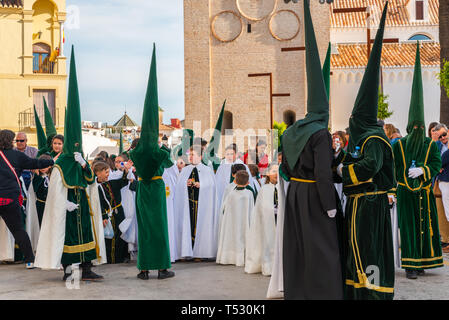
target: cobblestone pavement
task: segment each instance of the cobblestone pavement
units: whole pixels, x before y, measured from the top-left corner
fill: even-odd
[[[157,272],[152,272],[150,280],[143,281],[136,278],[137,272],[135,263],[114,265],[105,265],[96,267],[92,270],[105,276],[105,282],[99,283],[80,282],[79,289],[68,289],[62,279],[62,271],[25,270],[24,265],[0,265],[0,299],[63,299],[120,299],[131,299],[206,300],[210,299],[225,300],[264,300],[270,278],[258,274],[246,275],[241,267],[218,265],[212,262],[186,262],[173,264],[173,270],[177,273],[173,279],[157,280]],[[426,274],[415,280],[407,280],[403,270],[396,270],[395,299],[402,300],[415,299],[419,300],[438,299],[446,299],[449,291],[449,256],[445,255],[445,268],[427,270]]]

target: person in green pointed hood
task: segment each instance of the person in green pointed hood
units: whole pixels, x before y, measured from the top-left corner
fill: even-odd
[[[226,104],[226,100],[225,100],[218,118],[213,134],[205,152],[202,163],[209,166],[216,172],[219,166],[220,166],[221,160],[217,157],[216,153],[218,152],[220,144],[224,112]]]
[[[169,158],[169,153],[161,148],[158,143],[159,135],[159,112],[156,61],[156,49],[154,45],[142,120],[141,136],[137,146],[129,153],[139,178],[136,200],[136,210],[138,226],[138,252],[137,267],[140,271],[137,277],[143,280],[149,280],[149,270],[159,270],[158,279],[163,279],[175,276],[174,272],[168,270],[171,266],[168,230],[166,196],[166,189],[162,176],[165,168],[170,168],[173,164]]]
[[[408,279],[416,279],[424,273],[424,269],[443,267],[442,251],[439,233],[437,208],[432,186],[432,180],[440,171],[442,163],[440,153],[436,143],[425,136],[424,103],[419,44],[417,45],[414,75],[407,130],[408,135],[397,142],[393,147],[398,185],[397,192],[397,205],[401,242],[401,263]]]
[[[388,1],[384,8],[380,24],[350,120],[350,140],[347,154],[342,150],[336,159],[343,162],[337,167],[337,173],[342,177],[344,193],[347,197],[345,217],[346,232],[344,241],[345,287],[345,298],[350,300],[379,299],[392,299],[394,294],[394,278],[395,274],[391,220],[388,193],[396,184],[394,176],[394,163],[391,146],[382,128],[377,123],[379,79],[383,37],[388,5]],[[376,277],[374,282],[370,281],[366,275],[373,272],[373,266],[375,266]]]
[[[52,152],[52,142],[54,137],[58,134],[55,126],[49,109],[46,101],[45,97],[43,97],[44,105],[45,119],[45,123],[46,129],[45,127],[47,139],[47,146],[48,152]]]
[[[36,266],[45,269],[58,269],[62,263],[64,270],[64,280],[68,279],[74,267],[80,266],[82,270],[82,281],[99,281],[104,278],[91,270],[92,262],[99,264],[106,262],[105,246],[102,215],[99,203],[98,189],[96,184],[94,175],[89,165],[82,155],[82,142],[80,104],[76,72],[74,48],[72,47],[65,129],[65,141],[62,154],[58,158],[52,172],[36,255]]]
[[[282,138],[282,172],[290,178],[290,183],[285,202],[283,245],[283,262],[284,298],[288,300],[297,299],[338,300],[343,298],[343,286],[340,255],[336,219],[338,205],[336,192],[333,182],[332,164],[333,160],[332,139],[328,131],[329,107],[325,84],[309,6],[309,0],[304,0],[304,9],[307,83],[308,92],[307,113],[305,118],[296,122],[285,131]],[[321,248],[326,248],[325,253]]]
[[[182,133],[181,143],[175,147],[173,149],[171,152],[172,158],[176,160],[177,159],[187,154],[188,151],[193,144],[194,137],[194,133],[192,129],[183,129],[183,135]]]
[[[38,146],[38,150],[37,157],[48,152],[47,139],[46,135],[44,131],[38,115],[36,109],[35,105],[34,107],[34,113],[36,128],[37,132]]]

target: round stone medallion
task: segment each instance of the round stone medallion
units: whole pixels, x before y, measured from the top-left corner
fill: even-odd
[[[236,0],[237,7],[242,16],[250,20],[255,21],[261,21],[269,16],[275,11],[278,0]]]
[[[294,11],[290,10],[280,10],[273,15],[270,20],[269,27],[271,35],[276,39],[280,41],[288,41],[294,39],[299,34],[300,28],[300,20],[298,16]]]
[[[222,42],[229,42],[233,41],[239,37],[242,32],[243,28],[243,24],[241,19],[238,14],[232,11],[224,11],[219,13],[213,18],[211,27],[214,37],[218,40]]]

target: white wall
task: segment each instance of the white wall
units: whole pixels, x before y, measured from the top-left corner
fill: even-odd
[[[331,81],[331,121],[332,131],[343,130],[348,127],[348,123],[361,82],[364,73],[364,69],[334,69]],[[408,120],[408,114],[410,103],[413,74],[413,68],[396,68],[394,69],[384,69],[384,93],[388,95],[389,109],[395,112],[385,123],[391,123],[398,127],[403,135],[406,135],[406,128]],[[429,68],[423,67],[423,81],[424,93],[425,115],[426,127],[430,122],[439,121],[440,97],[440,89],[436,74],[440,70],[437,68]]]
[[[392,38],[399,38],[400,42],[406,41],[412,36],[416,34],[424,34],[430,37],[434,41],[439,42],[439,26],[407,26],[405,27],[387,27],[385,30],[384,37],[385,39]],[[339,43],[366,43],[367,37],[367,32],[366,28],[331,28],[331,33],[330,35],[332,44]],[[371,30],[371,39],[375,38],[377,30],[377,26],[376,28]]]

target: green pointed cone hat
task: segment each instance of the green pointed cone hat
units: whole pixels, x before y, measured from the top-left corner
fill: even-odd
[[[38,156],[39,156],[47,152],[47,138],[46,136],[43,128],[36,110],[36,108],[34,105],[34,112],[35,122],[37,133],[38,147],[39,151]]]
[[[326,58],[324,63],[322,73],[323,71],[323,78],[325,85],[327,95],[329,101],[330,87],[330,82],[331,62],[331,43],[329,42],[328,50],[327,53]]]
[[[72,46],[69,81],[68,95],[66,115],[66,119],[64,135],[64,139],[63,153],[69,155],[73,155],[74,152],[78,152],[82,153],[82,137],[81,120],[80,103],[76,69],[74,47]]]
[[[64,141],[63,152],[56,161],[56,165],[60,168],[66,187],[87,187],[87,183],[82,169],[79,163],[74,160],[74,152],[78,152],[82,153],[82,137],[80,104],[77,79],[74,48],[72,45],[68,91],[67,99],[67,106],[65,116]]]
[[[405,146],[405,150],[406,166],[411,165],[412,160],[416,160],[418,165],[422,164],[425,159],[423,158],[425,153],[424,148],[425,148],[424,144],[426,137],[424,110],[423,88],[422,77],[419,42],[418,41],[417,45],[414,75],[408,121],[407,130],[408,135],[406,137],[404,142]],[[418,187],[418,181],[415,179],[409,179],[408,182],[413,188]]]
[[[120,135],[119,148],[119,154],[122,154],[124,152],[123,141],[123,136],[122,131],[120,131]]]
[[[50,111],[49,111],[47,103],[45,97],[43,97],[44,104],[45,120],[45,124],[46,128],[45,129],[47,137],[52,137],[58,134],[52,118]]]
[[[307,83],[308,96],[307,101],[307,114],[305,118],[298,121],[287,129],[283,135],[283,153],[291,170],[293,170],[306,143],[313,134],[320,130],[328,128],[329,116],[329,106],[323,74],[312,20],[309,5],[309,0],[304,0],[305,43],[306,49],[306,61]]]
[[[218,151],[220,145],[222,128],[224,112],[226,104],[226,100],[225,100],[222,106],[222,108],[215,126],[215,129],[212,136],[207,148],[204,158],[206,159],[204,159],[207,165],[208,160],[212,162],[213,165],[215,170],[217,169],[220,164],[220,159],[215,155]]]
[[[378,125],[378,108],[380,71],[384,31],[388,5],[388,0],[384,8],[379,27],[363,78],[355,103],[349,123],[350,133],[350,139],[348,149],[352,153],[358,145],[368,137],[373,135],[380,136],[388,141],[382,127]]]
[[[414,77],[412,87],[412,93],[409,111],[408,123],[407,128],[407,133],[411,134],[414,126],[425,126],[424,113],[423,83],[422,82],[422,73],[420,57],[420,47],[418,41],[416,52],[416,56],[414,72]]]
[[[160,149],[158,144],[159,134],[159,113],[158,90],[157,77],[156,54],[156,47],[154,43],[150,71],[143,111],[140,139],[138,145],[130,152],[130,156],[133,162],[139,176],[146,180],[151,179],[159,168],[164,160],[169,159],[169,152]]]
[[[194,131],[191,129],[183,129],[183,134],[181,139],[181,143],[174,148],[173,148],[172,152],[173,158],[177,158],[182,156],[186,154],[189,149],[193,144],[194,138]]]

